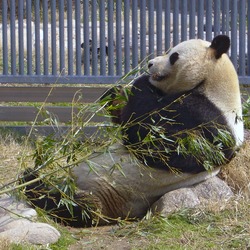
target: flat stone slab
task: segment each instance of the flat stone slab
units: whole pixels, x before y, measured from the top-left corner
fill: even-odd
[[[36,211],[28,206],[24,203],[16,200],[15,198],[5,195],[0,197],[0,238],[9,240],[11,242],[18,243],[25,242],[33,244],[45,245],[57,242],[60,237],[60,233],[53,227],[48,224],[44,223],[35,222],[37,215]]]

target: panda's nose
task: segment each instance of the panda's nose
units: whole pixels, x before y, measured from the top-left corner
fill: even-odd
[[[149,61],[148,65],[148,69],[149,68],[153,66],[153,62],[151,61]]]

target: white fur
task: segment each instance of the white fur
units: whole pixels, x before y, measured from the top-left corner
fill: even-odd
[[[153,65],[149,69],[151,83],[164,92],[169,94],[174,93],[178,93],[188,91],[197,86],[200,82],[204,81],[203,87],[199,90],[202,92],[220,109],[228,122],[236,141],[236,146],[240,146],[243,142],[244,136],[242,116],[242,109],[238,77],[233,65],[227,55],[223,54],[219,59],[215,59],[215,50],[209,47],[211,43],[206,41],[193,39],[188,41],[183,42],[171,49],[167,55],[157,57],[148,62]],[[179,54],[179,58],[174,65],[171,65],[169,59],[171,55],[176,52]],[[162,80],[158,81],[159,76],[166,77]]]

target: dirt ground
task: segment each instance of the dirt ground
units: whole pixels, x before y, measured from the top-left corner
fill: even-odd
[[[106,226],[102,227],[98,227],[80,230],[70,228],[75,237],[79,236],[79,241],[69,247],[69,250],[77,250],[81,249],[88,250],[102,250],[106,249],[113,250],[122,250],[139,249],[148,245],[149,241],[146,237],[134,237],[132,238],[123,236],[119,237],[115,236],[113,232],[116,228],[116,226]]]

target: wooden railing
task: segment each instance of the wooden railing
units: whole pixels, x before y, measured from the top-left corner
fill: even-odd
[[[8,129],[12,129],[25,134],[29,133],[31,127],[40,133],[44,134],[53,133],[53,128],[48,124],[44,123],[45,117],[43,112],[47,112],[57,119],[56,120],[61,128],[67,128],[72,121],[72,118],[76,116],[79,111],[79,105],[96,102],[107,89],[108,88],[101,85],[94,87],[93,84],[90,88],[89,86],[83,87],[52,87],[48,86],[20,87],[8,87],[10,86],[0,87],[0,127]],[[93,116],[90,122],[97,123],[105,120],[105,118],[100,116]],[[84,117],[82,117],[83,121]]]

